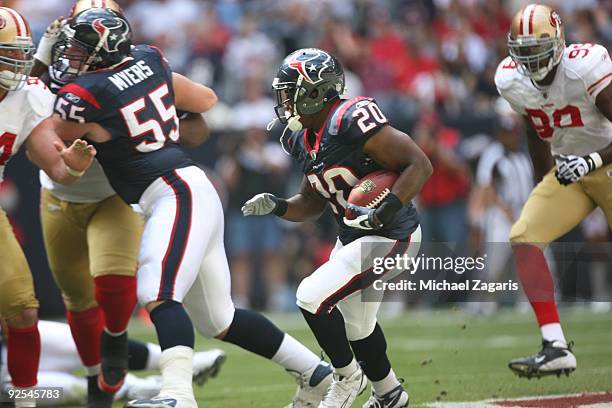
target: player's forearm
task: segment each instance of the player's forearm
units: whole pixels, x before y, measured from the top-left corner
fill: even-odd
[[[612,163],[612,144],[611,142],[608,146],[598,151],[597,152],[601,158],[602,162],[602,165],[606,165]]]
[[[185,112],[181,117],[180,122],[180,127],[179,131],[180,135],[180,145],[190,148],[194,148],[199,146],[205,142],[210,136],[210,132],[206,122],[200,113]]]
[[[175,94],[175,102],[177,109],[185,111],[202,113],[208,111],[217,103],[218,99],[214,91],[210,88],[192,81],[189,79],[177,73],[173,73],[173,86]]]
[[[433,168],[431,163],[427,157],[424,155],[415,162],[411,164],[403,170],[394,184],[391,192],[397,196],[402,203],[407,203],[414,199],[433,172]]]
[[[316,219],[321,215],[325,208],[325,202],[316,201],[311,199],[303,194],[300,193],[286,200],[287,206],[287,211],[280,217],[293,222],[301,222]]]

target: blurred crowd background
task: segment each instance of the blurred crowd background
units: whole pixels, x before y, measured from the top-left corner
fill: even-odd
[[[348,95],[373,95],[393,125],[411,135],[432,159],[435,172],[416,201],[422,215],[424,240],[467,242],[475,253],[485,252],[485,242],[495,236],[496,228],[487,221],[492,203],[486,192],[497,182],[489,167],[479,161],[484,151],[502,148],[525,157],[523,123],[499,101],[493,78],[498,63],[507,55],[506,36],[512,15],[526,2],[513,0],[118,0],[133,27],[136,43],[152,43],[163,50],[174,70],[212,87],[220,97],[220,104],[205,117],[213,131],[211,141],[190,153],[205,167],[217,186],[226,208],[226,246],[232,269],[235,302],[269,310],[293,310],[296,283],[326,260],[335,240],[336,227],[329,213],[316,223],[292,224],[279,221],[276,217],[243,218],[240,213],[242,203],[255,194],[266,191],[287,197],[298,190],[303,175],[280,147],[278,126],[267,132],[265,127],[274,115],[270,84],[282,57],[297,48],[315,46],[334,52],[341,60],[347,72]],[[38,181],[35,170],[22,158],[8,165],[8,179],[0,191],[0,203],[11,215],[37,279],[42,313],[62,309],[44,260],[37,214]],[[612,0],[568,0],[547,2],[557,8],[565,24],[567,43],[599,43],[609,47],[612,42]],[[71,0],[17,0],[0,2],[21,12],[30,22],[36,41],[52,19],[69,12]],[[594,214],[587,223],[572,232],[569,241],[609,241],[609,230],[601,214]],[[509,223],[516,218],[522,204],[508,202],[499,207]]]

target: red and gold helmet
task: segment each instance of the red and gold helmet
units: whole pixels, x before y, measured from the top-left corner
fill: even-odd
[[[512,20],[507,43],[510,56],[516,63],[520,73],[527,76],[536,81],[544,79],[561,60],[565,46],[564,30],[562,22],[557,12],[547,6],[539,4],[529,4],[516,13]]]
[[[30,28],[25,18],[13,9],[6,7],[0,7],[0,88],[11,91],[17,90],[23,87],[28,78],[34,62],[33,54],[34,50]]]
[[[75,16],[83,11],[93,8],[107,8],[122,14],[122,11],[119,5],[113,0],[77,0],[70,11],[69,19]]]

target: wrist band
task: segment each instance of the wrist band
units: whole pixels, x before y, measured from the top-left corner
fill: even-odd
[[[67,165],[66,166],[66,170],[69,175],[76,177],[80,177],[84,175],[86,171],[85,170],[81,171],[78,171],[73,169]]]
[[[288,205],[287,200],[273,196],[273,201],[275,201],[276,206],[272,213],[276,215],[277,216],[282,217],[287,211]]]
[[[592,170],[596,169],[602,166],[603,165],[603,161],[599,153],[595,152],[590,154],[586,157],[591,159],[591,163],[589,163]]]

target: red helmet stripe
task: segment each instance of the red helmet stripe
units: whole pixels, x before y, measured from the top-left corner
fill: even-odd
[[[523,15],[525,10],[523,8],[523,13],[522,11],[519,25],[519,34],[521,35],[525,34],[523,32]]]
[[[15,24],[17,32],[17,35],[20,36],[28,35],[29,31],[27,28],[27,25],[21,16],[15,11],[10,8],[6,7],[2,8],[8,11],[8,12],[11,16]]]

